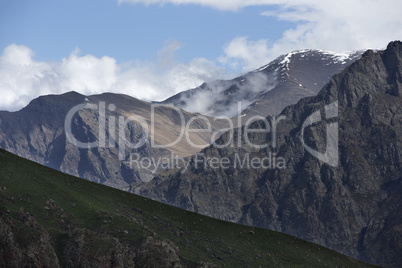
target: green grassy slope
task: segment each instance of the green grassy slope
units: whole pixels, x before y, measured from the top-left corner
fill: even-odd
[[[29,213],[49,234],[60,264],[66,266],[65,246],[68,238],[79,228],[86,228],[95,234],[91,250],[97,254],[107,252],[113,241],[104,239],[98,234],[105,234],[109,237],[117,238],[122,244],[134,247],[144,242],[149,237],[154,237],[159,240],[171,240],[178,248],[178,254],[184,266],[195,267],[201,263],[212,263],[218,266],[235,267],[361,267],[370,266],[317,245],[280,233],[216,220],[98,184],[93,183],[61,173],[0,150],[0,215],[2,219],[13,222],[12,230],[18,243],[23,248],[38,236],[37,231],[20,223],[21,213]],[[137,266],[141,267],[141,263],[136,260]]]

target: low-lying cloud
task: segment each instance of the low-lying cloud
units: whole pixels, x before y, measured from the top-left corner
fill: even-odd
[[[180,43],[176,41],[171,41],[160,51],[158,60],[154,62],[145,62],[117,63],[114,58],[106,56],[100,58],[90,55],[81,56],[78,49],[74,50],[68,57],[59,62],[42,62],[34,60],[34,52],[26,46],[12,44],[5,48],[0,58],[0,92],[2,96],[0,100],[0,110],[14,111],[23,108],[33,99],[41,95],[52,94],[59,94],[71,91],[76,91],[85,95],[97,94],[105,92],[112,92],[126,94],[143,100],[152,101],[163,100],[178,92],[199,86],[205,81],[210,81],[223,76],[221,68],[217,67],[214,63],[203,58],[198,58],[186,63],[175,60],[174,51],[180,47]]]
[[[258,72],[250,72],[240,79],[224,81],[226,80],[220,80],[207,83],[197,90],[182,93],[176,104],[179,107],[190,112],[197,112],[206,115],[216,117],[232,117],[236,115],[246,108],[255,101],[257,100],[259,95],[268,92],[276,86],[277,82],[277,73],[275,72],[269,75]]]

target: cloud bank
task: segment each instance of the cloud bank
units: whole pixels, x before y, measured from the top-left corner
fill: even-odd
[[[152,4],[195,4],[232,12],[250,6],[259,6],[268,10],[257,15],[273,17],[280,21],[295,21],[296,26],[283,32],[282,37],[277,40],[269,40],[265,38],[258,40],[251,40],[246,36],[238,36],[223,46],[222,56],[216,59],[195,58],[189,62],[178,61],[175,57],[175,51],[183,45],[179,42],[174,40],[166,43],[164,48],[158,54],[158,59],[154,61],[135,61],[127,63],[117,63],[115,59],[107,56],[99,58],[91,55],[80,56],[78,48],[60,62],[43,62],[34,60],[34,52],[28,47],[12,44],[5,48],[0,57],[0,110],[14,111],[23,107],[34,98],[47,94],[58,94],[74,90],[86,95],[108,92],[122,93],[145,100],[163,100],[181,91],[197,87],[206,81],[228,78],[228,70],[232,77],[236,74],[247,72],[265,65],[278,56],[295,50],[309,48],[337,51],[355,50],[369,48],[379,49],[385,47],[389,41],[400,39],[402,35],[402,18],[400,14],[402,4],[400,0],[381,1],[377,0],[334,1],[306,0],[281,1],[276,0],[119,0],[120,4],[126,3],[151,5]],[[253,27],[264,27],[264,25],[254,25]]]
[[[251,6],[266,7],[268,11],[263,12],[259,15],[274,17],[280,21],[288,21],[295,22],[297,26],[284,32],[281,38],[273,41],[263,38],[259,40],[249,40],[246,36],[236,37],[224,47],[225,53],[219,60],[223,63],[235,68],[240,68],[243,72],[259,67],[280,55],[296,50],[310,48],[334,51],[347,51],[372,48],[376,49],[385,48],[388,42],[402,38],[402,18],[400,14],[402,7],[402,0],[389,0],[385,1],[375,0],[339,0],[333,1],[311,0],[222,0],[218,1],[212,0],[119,0],[119,3],[143,4],[147,5],[156,4],[173,4],[177,5],[194,4],[211,7],[219,10],[234,11]],[[264,25],[254,25],[253,27],[264,27]]]
[[[41,95],[52,94],[59,94],[71,91],[76,91],[85,95],[97,94],[105,92],[112,92],[125,94],[148,101],[163,100],[178,92],[199,86],[205,81],[210,81],[222,76],[222,70],[213,63],[203,58],[197,58],[187,63],[176,61],[174,57],[174,51],[180,47],[180,43],[176,41],[170,41],[159,53],[159,59],[155,62],[135,62],[118,64],[114,58],[105,56],[100,58],[90,55],[80,56],[78,48],[60,62],[40,62],[34,60],[34,52],[26,46],[12,44],[5,48],[0,58],[0,91],[2,95],[0,99],[0,110],[15,111],[25,106],[33,99]]]

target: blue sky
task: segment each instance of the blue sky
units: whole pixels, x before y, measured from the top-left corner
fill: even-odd
[[[100,0],[0,0],[0,95],[0,110],[17,110],[27,105],[30,100],[44,94],[59,94],[74,90],[86,95],[108,92],[124,93],[144,100],[162,100],[178,92],[198,86],[204,82],[216,79],[227,79],[262,66],[280,55],[299,49],[309,48],[336,51],[346,51],[371,48],[378,49],[384,48],[390,40],[402,39],[402,1],[398,0],[341,0],[333,1],[311,0]]]
[[[176,40],[182,43],[182,47],[177,51],[177,55],[184,60],[190,60],[195,57],[204,57],[210,59],[218,58],[223,52],[223,47],[238,36],[247,36],[254,41],[263,38],[270,40],[278,40],[284,31],[295,25],[291,22],[280,21],[276,18],[258,15],[267,10],[274,10],[276,6],[270,7],[249,7],[236,11],[224,11],[196,5],[185,5],[179,6],[171,4],[147,6],[143,4],[120,4],[116,1],[76,0],[63,1],[59,0],[3,0],[0,5],[0,30],[1,34],[0,45],[1,50],[12,43],[28,46],[34,51],[37,60],[60,60],[72,52],[75,48],[79,48],[82,54],[91,54],[98,57],[107,55],[115,58],[119,63],[131,60],[147,60],[155,58],[166,42]]]

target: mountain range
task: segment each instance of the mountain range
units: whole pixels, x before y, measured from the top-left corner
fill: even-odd
[[[152,166],[150,169],[129,165],[130,156],[135,155],[134,159],[178,158],[191,156],[210,144],[225,130],[242,125],[253,115],[265,116],[279,113],[286,105],[295,103],[303,97],[315,95],[320,87],[328,81],[330,77],[358,58],[362,52],[339,54],[316,50],[304,50],[282,55],[266,66],[230,81],[216,81],[176,95],[160,104],[152,104],[124,95],[107,93],[99,95],[87,96],[74,92],[57,95],[42,96],[30,102],[28,106],[17,112],[0,111],[0,147],[18,155],[72,175],[118,188],[124,189],[133,184],[147,182],[153,178],[159,170]],[[87,108],[83,106],[76,112],[71,120],[71,129],[76,140],[87,144],[101,140],[103,145],[92,148],[79,148],[71,143],[65,133],[65,121],[69,111],[82,104],[91,105],[96,108]],[[194,132],[188,133],[192,142],[198,146],[189,145],[188,139],[177,137],[184,134],[183,126],[198,129],[207,129],[206,118],[211,125],[210,132]],[[198,112],[205,112],[203,108],[197,109],[197,102],[203,105],[207,104],[217,110],[213,112],[206,112],[199,118]],[[134,150],[124,143],[138,144],[145,131],[147,136],[145,144]],[[143,121],[131,120],[125,125],[119,121],[121,117],[125,120],[131,117],[143,119]],[[234,116],[230,121],[208,117],[213,116]],[[155,148],[152,143],[163,145],[173,144],[172,146]],[[238,111],[238,100],[245,106]],[[187,112],[184,108],[197,113]],[[212,135],[219,130],[218,135]]]
[[[140,168],[132,169],[124,160],[128,160],[132,154],[143,157],[151,157],[190,156],[201,149],[189,145],[186,139],[178,139],[182,131],[183,125],[188,125],[192,128],[207,128],[204,119],[197,119],[195,115],[171,106],[151,104],[125,95],[107,93],[99,95],[85,96],[75,92],[71,92],[60,95],[52,95],[40,97],[32,101],[28,106],[17,112],[0,112],[0,147],[18,155],[69,174],[118,188],[123,188],[132,183],[149,181],[154,176],[149,170]],[[204,147],[211,143],[211,133],[201,132],[192,132],[188,134],[192,142]],[[211,119],[211,130],[217,130],[227,126],[227,121]],[[178,142],[167,148],[163,147],[177,140]],[[66,126],[71,129],[70,138],[67,134]],[[75,142],[81,142],[86,146],[76,146]],[[93,142],[97,142],[96,146],[87,147]],[[67,119],[70,112],[71,118]]]
[[[241,113],[244,117],[249,118],[256,115],[265,116],[278,114],[287,106],[295,103],[302,98],[316,95],[319,91],[331,78],[360,57],[364,51],[358,51],[339,53],[320,50],[307,49],[293,52],[280,56],[268,64],[256,70],[230,80],[220,80],[203,84],[199,87],[179,93],[161,103],[170,104],[188,111],[195,112],[215,117],[224,116],[232,117]],[[238,110],[238,103],[242,104]]]
[[[369,51],[339,74],[334,76],[316,96],[302,99],[297,104],[288,106],[278,115],[283,118],[279,122],[272,117],[252,123],[251,128],[259,130],[273,129],[272,122],[276,122],[276,132],[274,137],[271,131],[247,132],[245,127],[222,135],[216,144],[220,145],[229,144],[233,137],[241,137],[241,143],[234,147],[229,146],[219,147],[212,145],[190,159],[188,168],[157,177],[148,184],[131,188],[133,192],[192,211],[217,218],[284,232],[328,247],[350,256],[388,267],[398,267],[402,262],[400,251],[402,247],[402,105],[402,42],[390,42],[386,50],[378,52]],[[248,159],[267,159],[267,163],[280,160],[285,166],[248,165]],[[216,166],[210,161],[214,159],[227,159],[228,166]],[[254,145],[269,145],[261,149]]]
[[[328,247],[344,254],[382,266],[397,267],[402,261],[398,253],[402,247],[401,223],[402,207],[401,196],[402,42],[390,42],[386,50],[337,54],[315,50],[297,51],[280,57],[262,68],[231,80],[206,83],[195,89],[180,93],[159,104],[152,104],[124,95],[106,93],[101,95],[85,96],[75,92],[40,97],[18,112],[0,112],[0,147],[15,154],[71,175],[125,190],[188,210],[223,220],[279,231]],[[179,159],[186,166],[174,165],[162,168],[152,163],[152,159]],[[158,145],[171,143],[183,134],[200,146],[193,147],[186,138],[166,148]],[[137,159],[148,159],[149,165],[133,166],[133,156]],[[225,167],[215,165],[212,159],[228,161]],[[184,123],[189,122],[193,131],[182,131]],[[246,121],[256,115],[260,119],[243,126]],[[142,144],[134,149],[130,144]],[[238,101],[243,105],[238,110]]]
[[[18,157],[0,149],[0,267],[178,267],[190,267],[209,268],[230,266],[255,267],[265,267],[269,266],[282,267],[306,265],[315,266],[374,267],[317,245],[277,232],[220,221],[124,192],[67,175]]]

